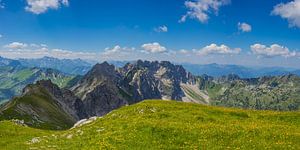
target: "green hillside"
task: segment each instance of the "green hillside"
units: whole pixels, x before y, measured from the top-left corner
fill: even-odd
[[[208,106],[196,104],[167,101],[145,101],[134,105],[123,107],[110,113],[102,118],[99,118],[95,121],[77,128],[64,131],[50,131],[34,129],[18,125],[9,121],[4,121],[0,122],[0,149],[88,149],[86,150],[95,149],[179,149],[183,148],[190,149],[299,149],[300,145],[299,141],[300,137],[300,112],[282,112],[245,110]]]
[[[222,78],[211,80],[205,80],[202,78],[199,79],[200,89],[208,93],[210,104],[213,105],[228,107],[234,107],[248,109],[264,110],[268,110],[289,111],[300,110],[300,77],[296,75],[289,75],[268,77],[264,77],[249,79],[241,79],[235,76],[229,76]]]
[[[29,68],[21,67],[3,66],[5,67],[0,67],[0,105],[3,101],[11,99],[12,97],[20,95],[22,92],[22,90],[26,85],[34,83],[37,81],[45,79],[49,79],[60,87],[64,87],[68,85],[68,83],[75,77],[73,76],[66,75],[58,71],[51,69]]]
[[[12,100],[6,105],[0,109],[0,120],[9,120],[14,119],[23,120],[25,124],[38,128],[45,129],[52,129],[56,130],[70,128],[75,122],[75,120],[63,110],[58,102],[54,100],[53,96],[49,94],[49,92],[43,87],[35,85],[30,85],[26,87],[31,91],[21,97],[17,97]]]

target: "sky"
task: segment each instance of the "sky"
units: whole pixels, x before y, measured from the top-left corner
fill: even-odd
[[[157,60],[166,60],[174,62],[183,62],[197,64],[207,64],[211,63],[244,65],[249,66],[273,66],[295,68],[300,68],[300,0],[0,0],[0,55],[9,58],[39,58],[45,56],[74,59],[79,58],[97,61],[112,60],[134,60],[138,59]]]

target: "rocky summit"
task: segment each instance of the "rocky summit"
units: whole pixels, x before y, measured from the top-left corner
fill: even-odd
[[[123,68],[118,68],[105,62],[101,64],[97,64],[76,84],[71,89],[75,94],[82,99],[89,116],[100,116],[122,106],[139,102],[146,99],[156,99],[181,100],[185,96],[181,88],[180,84],[183,83],[193,82],[192,75],[186,71],[182,66],[174,65],[169,62],[158,62],[142,61],[140,60],[132,64],[128,63]]]

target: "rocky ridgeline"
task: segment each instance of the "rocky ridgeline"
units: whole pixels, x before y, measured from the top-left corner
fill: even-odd
[[[193,78],[191,74],[185,71],[185,69],[181,66],[174,65],[169,62],[152,62],[140,60],[133,64],[127,63],[123,68],[118,68],[105,62],[101,64],[97,64],[75,85],[71,89],[75,94],[82,99],[86,110],[89,117],[96,116],[101,116],[113,110],[122,106],[139,102],[145,99],[166,99],[181,100],[184,95],[183,91],[181,89],[180,84],[183,83],[192,82]]]

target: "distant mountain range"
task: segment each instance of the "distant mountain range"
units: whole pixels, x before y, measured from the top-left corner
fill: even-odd
[[[93,64],[92,64],[80,59],[73,59],[75,60],[67,59],[59,59],[51,57],[42,57],[44,58],[34,59],[19,59],[20,64],[26,67],[30,67],[46,68],[50,68],[61,71],[61,72],[69,74],[78,75],[83,75],[90,70]]]
[[[93,66],[93,65],[97,63],[98,62],[92,61],[87,61],[80,59],[61,59],[50,57],[48,57],[44,56],[46,57],[35,59],[19,59],[14,61],[18,62],[17,61],[23,66],[28,67],[48,68],[50,68],[61,71],[61,72],[74,75],[83,75],[87,73]],[[123,67],[129,61],[109,61],[109,63],[114,65],[117,67]]]
[[[11,99],[12,97],[20,95],[22,93],[22,89],[27,85],[43,79],[51,79],[52,82],[56,84],[60,87],[64,87],[68,85],[68,83],[72,81],[75,77],[74,75],[70,75],[51,68],[43,68],[31,67],[33,68],[23,66],[19,61],[15,60],[8,59],[0,57],[0,103],[4,102],[3,101]]]
[[[45,57],[37,59],[20,59],[16,60],[0,57],[0,104],[2,100],[7,100],[15,96],[20,95],[22,90],[27,84],[34,83],[41,79],[53,79],[52,81],[62,87],[66,86],[66,84],[72,84],[72,83],[66,83],[70,81],[77,75],[81,76],[85,75],[88,71],[92,69],[94,62],[89,62],[79,59],[60,59],[49,57]],[[241,78],[256,78],[264,76],[275,76],[286,75],[291,74],[300,75],[300,70],[283,68],[278,67],[260,68],[254,68],[235,65],[231,65],[209,64],[205,65],[191,64],[178,64],[183,66],[186,70],[196,76],[206,75],[214,77],[220,77],[225,76],[231,74],[237,75]],[[119,61],[109,61],[109,63],[114,65],[120,69],[128,63],[133,63],[135,62]],[[75,79],[79,79],[78,77]]]
[[[215,77],[220,77],[225,75],[234,74],[239,76],[242,78],[255,78],[265,76],[277,76],[282,75],[293,74],[300,75],[300,70],[288,68],[276,67],[248,67],[236,65],[230,65],[210,64],[203,65],[195,64],[191,64],[183,63],[185,64],[180,64],[187,70],[195,75],[204,75],[204,74]]]
[[[195,75],[207,75],[215,77],[220,77],[226,75],[233,74],[237,75],[242,78],[255,78],[265,76],[274,76],[292,74],[300,75],[300,69],[296,69],[279,67],[249,67],[237,65],[233,65],[211,64],[198,64],[178,63],[178,65],[182,65],[185,69]],[[41,68],[49,68],[57,70],[64,73],[75,75],[83,75],[87,73],[97,62],[86,61],[81,59],[59,59],[51,57],[44,57],[37,59],[22,59],[14,60],[11,63],[19,64],[25,67],[29,67],[30,68],[34,67]],[[135,61],[108,61],[109,63],[114,65],[117,67],[123,67],[127,63],[132,63]]]
[[[93,67],[93,63],[88,62],[80,59],[73,59],[75,60],[67,59],[59,59],[51,57],[45,57],[37,59],[20,59],[16,60],[0,57],[0,104],[10,99],[15,96],[19,96],[22,92],[22,90],[26,85],[31,84],[43,79],[51,79],[52,82],[56,84],[60,87],[64,87],[67,86],[75,81],[80,78],[80,76],[85,74]],[[119,67],[123,66],[128,62],[118,61],[112,61],[112,63]]]
[[[30,84],[24,88],[22,95],[14,98],[0,107],[0,120],[11,119],[25,120],[25,124],[38,128],[53,129],[65,129],[70,127],[78,120],[95,116],[102,116],[120,107],[137,103],[147,99],[155,99],[172,100],[221,106],[263,110],[278,110],[282,111],[291,110],[299,110],[300,106],[300,77],[296,75],[269,76],[265,77],[243,79],[236,75],[230,75],[219,77],[214,77],[205,75],[201,76],[197,76],[193,75],[187,71],[180,65],[175,65],[169,62],[165,61],[160,62],[156,61],[152,62],[139,60],[133,63],[128,63],[120,68],[114,66],[106,62],[94,65],[91,70],[81,77],[74,80],[65,88],[61,88],[50,81],[56,79],[45,80],[39,81],[34,84]]]

